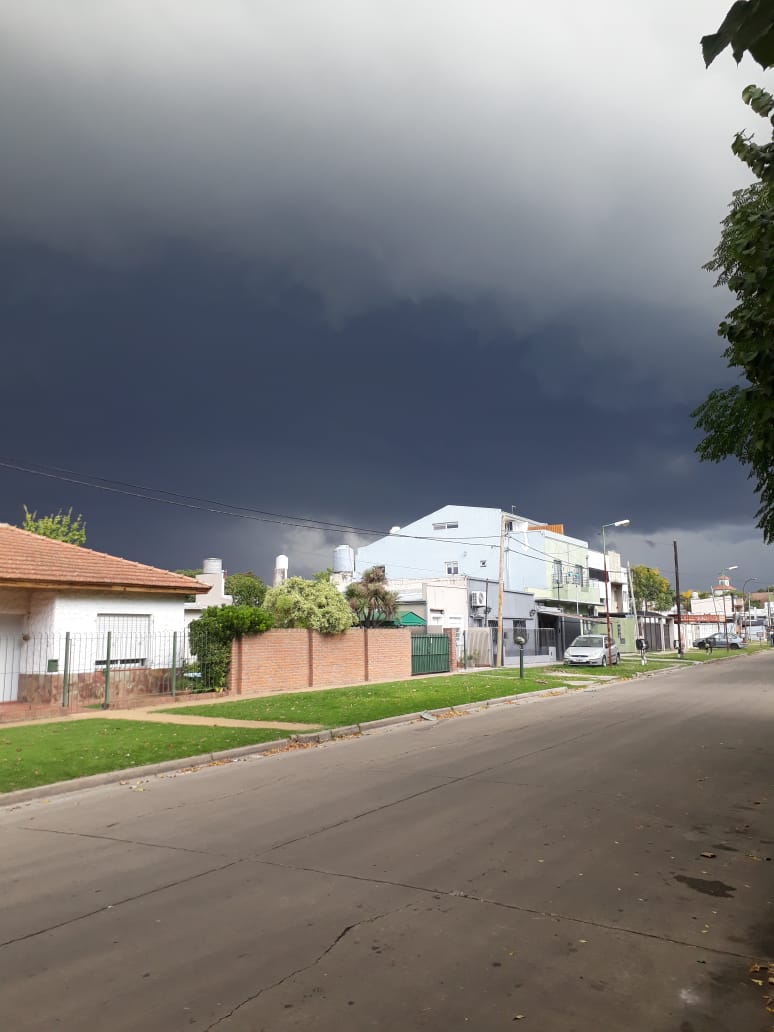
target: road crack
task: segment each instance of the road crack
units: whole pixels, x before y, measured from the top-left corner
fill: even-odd
[[[386,887],[399,888],[432,896],[466,900],[472,902],[534,917],[566,922],[582,926],[699,950],[703,952],[750,961],[757,960],[756,955],[721,949],[702,943],[689,941],[625,926],[602,922],[592,919],[495,900],[463,891],[437,888],[373,877],[364,876],[278,862],[270,860],[256,860],[253,862],[294,871],[310,873]]]
[[[209,1032],[230,1019],[244,1007],[258,999],[264,994],[281,986],[293,978],[310,970],[318,964],[329,954],[354,930],[393,915],[407,908],[410,904],[404,905],[353,923],[345,927],[326,948],[321,951],[313,960],[295,969],[276,981],[259,989],[236,1005],[228,1012],[206,1027],[203,1032]]]

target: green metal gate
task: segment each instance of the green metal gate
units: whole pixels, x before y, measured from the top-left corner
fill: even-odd
[[[445,634],[424,634],[412,635],[412,674],[423,674],[448,672],[450,668],[449,643],[449,637]]]

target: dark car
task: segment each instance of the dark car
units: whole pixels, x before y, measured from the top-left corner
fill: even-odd
[[[702,649],[727,648],[740,649],[746,645],[746,642],[735,633],[730,632],[717,632],[698,640],[694,642],[695,647]]]

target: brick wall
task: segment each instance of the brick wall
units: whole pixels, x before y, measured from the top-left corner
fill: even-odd
[[[312,653],[312,671],[313,685],[317,687],[364,681],[368,680],[368,676],[365,637],[371,633],[360,629],[354,629],[342,634],[332,635],[310,634],[310,642]]]
[[[322,635],[316,632],[292,629],[273,629],[262,634],[243,638],[233,643],[228,688],[236,694],[249,691],[281,692],[289,690],[377,680],[408,679],[411,675],[411,638],[409,629],[353,629],[338,635]]]
[[[409,629],[394,630],[384,629],[370,629],[367,634],[369,680],[397,680],[411,678],[411,635]]]
[[[236,640],[232,644],[232,657],[228,679],[228,689],[237,694],[258,687],[271,692],[308,687],[310,683],[310,670],[309,631],[302,629],[272,629],[261,634]]]

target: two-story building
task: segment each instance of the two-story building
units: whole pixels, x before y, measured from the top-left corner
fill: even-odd
[[[553,648],[557,656],[582,629],[582,618],[596,616],[599,605],[598,585],[589,580],[588,542],[566,535],[562,524],[549,524],[495,508],[471,506],[447,505],[358,550],[354,560],[355,576],[372,566],[383,566],[391,586],[410,580],[431,583],[440,579],[465,578],[467,582],[468,613],[466,622],[468,627],[496,627],[499,610],[498,590],[502,540],[503,594],[503,621],[506,652],[515,648],[514,637],[525,634],[539,643],[541,631],[552,634]],[[436,621],[445,618],[436,612]]]

